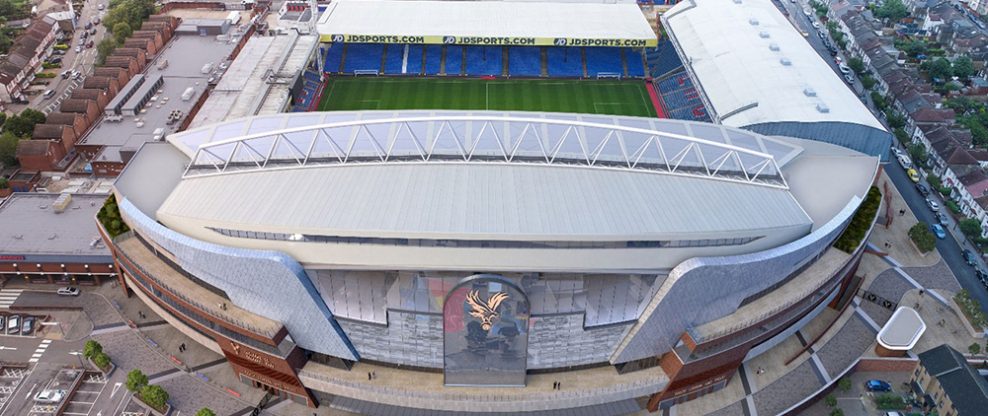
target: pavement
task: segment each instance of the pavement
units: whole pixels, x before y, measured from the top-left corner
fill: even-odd
[[[855,372],[848,376],[851,381],[851,389],[846,392],[836,389],[831,393],[837,400],[836,408],[843,410],[845,416],[867,416],[883,414],[875,407],[874,400],[876,393],[867,391],[865,384],[866,380],[877,379],[889,382],[892,386],[892,394],[908,394],[908,388],[902,383],[907,383],[911,376],[910,372]],[[829,416],[833,410],[825,404],[825,400],[821,400],[800,413],[801,416]]]

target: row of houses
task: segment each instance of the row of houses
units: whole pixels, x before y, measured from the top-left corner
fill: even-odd
[[[80,88],[73,91],[71,97],[62,101],[58,111],[47,116],[45,123],[36,125],[30,140],[23,140],[18,143],[16,155],[23,171],[63,171],[79,151],[86,153],[86,149],[77,149],[76,144],[99,120],[105,107],[134,76],[141,73],[152,58],[172,36],[179,23],[177,18],[164,15],[153,15],[118,48],[106,59],[105,63],[86,78]],[[90,149],[91,154],[99,149]]]
[[[894,47],[895,32],[882,26],[866,9],[850,7],[841,9],[833,16],[848,40],[848,50],[851,56],[860,58],[876,80],[875,90],[887,98],[889,106],[906,120],[904,131],[912,142],[923,144],[930,158],[929,169],[941,178],[943,186],[950,189],[950,195],[965,216],[980,220],[983,230],[988,229],[988,175],[985,171],[988,166],[988,150],[973,147],[973,136],[968,129],[958,124],[954,110],[943,106],[943,98],[919,73],[917,68],[906,64],[906,55]],[[917,35],[941,44],[949,57],[968,55],[980,67],[988,57],[988,39],[983,30],[970,28],[968,17],[948,3],[937,3],[926,9],[914,9],[916,26],[924,28]],[[968,94],[985,93],[977,85],[988,85],[981,79],[965,89]]]
[[[58,24],[50,19],[39,18],[32,21],[22,34],[16,38],[9,50],[7,56],[0,59],[0,102],[12,102],[26,100],[26,90],[35,78],[35,74],[40,70],[45,59],[51,56],[54,44],[64,36]]]

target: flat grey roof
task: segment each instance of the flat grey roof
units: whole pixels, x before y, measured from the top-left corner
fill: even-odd
[[[68,208],[62,213],[55,213],[52,206],[60,194],[42,193],[13,193],[0,207],[0,252],[6,255],[21,254],[110,256],[110,252],[100,239],[94,218],[108,195],[72,194],[72,200]]]
[[[161,75],[164,79],[157,101],[143,113],[137,116],[144,123],[139,128],[134,116],[125,116],[123,120],[118,122],[109,122],[103,117],[92,131],[77,144],[86,145],[121,146],[134,139],[151,142],[154,129],[161,127],[166,129],[166,134],[173,132],[178,128],[179,123],[167,125],[168,114],[175,110],[180,110],[186,115],[205,90],[208,78],[213,74],[202,74],[201,69],[208,63],[213,63],[214,67],[230,54],[236,43],[236,39],[221,42],[210,36],[176,35],[156,58],[148,64],[144,74],[151,80],[156,75]],[[195,88],[195,93],[188,102],[181,99],[181,94],[189,87]],[[157,69],[157,63],[162,60],[168,60],[168,66],[162,70]],[[168,97],[167,104],[161,99]]]

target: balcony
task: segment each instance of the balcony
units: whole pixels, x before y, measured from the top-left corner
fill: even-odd
[[[161,259],[130,231],[113,240],[117,251],[144,275],[170,294],[193,307],[198,311],[216,320],[270,339],[274,339],[282,327],[281,323],[260,316],[238,307],[227,299],[194,282]],[[207,327],[212,327],[193,316],[188,316]],[[219,331],[226,335],[228,331]]]

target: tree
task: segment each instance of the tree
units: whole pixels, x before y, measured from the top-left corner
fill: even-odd
[[[909,15],[909,11],[905,4],[900,0],[886,0],[878,9],[875,15],[881,19],[887,19],[889,23],[897,22]]]
[[[946,59],[941,57],[931,62],[928,70],[931,77],[935,79],[943,80],[947,80],[952,75],[953,71],[951,63]]]
[[[211,409],[207,408],[202,408],[197,412],[195,416],[216,416],[216,415]]]
[[[148,383],[148,378],[142,371],[138,369],[134,369],[129,372],[127,376],[126,383],[126,388],[130,391],[136,393],[141,391]]]
[[[966,79],[973,75],[975,71],[973,64],[972,59],[966,55],[963,55],[954,60],[953,65],[953,75],[961,79]]]
[[[982,233],[982,228],[980,223],[978,220],[970,218],[966,218],[959,221],[958,225],[963,234],[971,238],[980,237]]]
[[[131,36],[133,31],[130,25],[126,22],[119,22],[114,25],[111,31],[116,42],[116,44],[123,44],[126,39]]]
[[[102,345],[98,342],[94,340],[88,340],[84,345],[83,351],[83,355],[87,358],[91,359],[98,354],[103,352]]]
[[[848,67],[858,74],[862,74],[865,70],[865,65],[862,59],[855,57],[851,57],[853,58],[848,59]]]
[[[932,174],[927,176],[927,181],[930,185],[932,189],[940,189],[942,186],[942,180],[937,176]]]
[[[922,253],[927,253],[935,248],[935,237],[929,229],[929,225],[924,222],[919,222],[909,229],[908,234],[911,239],[917,247]]]
[[[160,411],[163,411],[170,395],[161,387],[157,385],[145,385],[140,391],[140,398],[148,405]]]
[[[9,183],[8,179],[4,177],[0,177],[0,190],[7,189],[9,188]]]
[[[883,95],[876,91],[872,91],[870,94],[873,103],[878,110],[883,111],[887,108],[887,103]]]
[[[17,165],[16,150],[17,145],[20,138],[9,132],[0,133],[0,163],[4,166],[13,166]]]
[[[897,113],[893,112],[886,115],[886,119],[890,127],[894,129],[902,128],[905,126],[906,122],[905,118],[901,115]]]
[[[35,124],[44,123],[46,118],[45,114],[36,110],[28,108],[23,111],[18,115],[8,118],[4,124],[4,132],[10,132],[19,137],[24,138],[31,136]]]
[[[869,75],[865,75],[860,78],[861,80],[862,86],[866,89],[870,90],[874,87],[877,82],[873,77]]]
[[[968,349],[969,351],[972,355],[976,355],[980,354],[981,350],[981,346],[979,343],[975,342],[970,345]]]
[[[926,54],[928,48],[928,44],[923,40],[913,40],[903,45],[903,49],[909,56],[916,57],[922,54]]]
[[[835,407],[837,404],[837,400],[836,398],[833,394],[829,394],[831,395],[826,396],[825,401],[826,405],[831,408]]]
[[[2,127],[6,121],[7,119],[7,114],[2,112],[0,112],[0,127]]]
[[[97,46],[97,51],[96,64],[101,65],[105,63],[106,57],[110,55],[117,46],[116,40],[112,37],[105,37]]]
[[[121,0],[119,1],[111,1],[110,5],[110,9],[103,18],[103,23],[111,32],[115,31],[117,24],[122,22],[128,24],[131,29],[141,27],[141,22],[155,11],[155,7],[154,0]]]
[[[925,147],[922,143],[913,143],[908,147],[908,151],[913,161],[925,163],[928,159],[928,155],[927,151]]]

